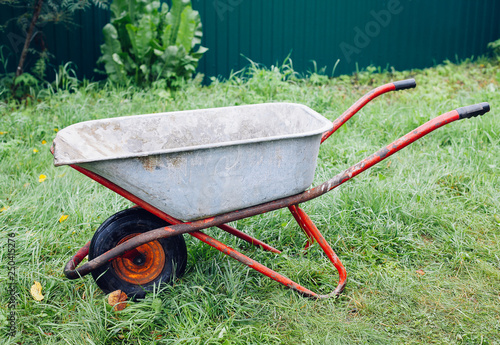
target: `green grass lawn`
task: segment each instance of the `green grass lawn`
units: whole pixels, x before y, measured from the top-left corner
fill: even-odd
[[[159,88],[140,90],[132,87],[119,89],[89,82],[76,89],[41,94],[39,98],[19,107],[9,104],[0,104],[0,260],[0,337],[2,343],[37,344],[351,344],[421,343],[500,344],[500,68],[492,62],[484,60],[459,64],[445,63],[434,68],[401,72],[372,73],[368,71],[332,79],[316,74],[298,80],[288,66],[269,70],[249,69],[250,79],[235,74],[230,80],[204,87],[194,82],[171,94]],[[122,311],[114,312],[90,276],[70,282],[61,272],[68,259],[88,240],[107,217],[130,206],[129,202],[66,166],[54,168],[49,148],[57,130],[84,120],[148,113],[280,101],[302,103],[333,120],[372,87],[388,82],[413,77],[417,82],[417,89],[382,95],[349,121],[320,148],[315,184],[321,183],[437,115],[462,106],[487,101],[493,110],[482,117],[459,121],[441,128],[333,191],[302,206],[337,252],[349,272],[346,290],[338,299],[318,300],[307,299],[186,235],[189,259],[186,274],[172,286],[165,286],[141,302],[132,302]],[[236,227],[284,251],[282,255],[265,252],[212,228],[207,233],[317,292],[328,293],[336,286],[337,273],[316,244],[302,256],[306,238],[286,209],[238,221]],[[8,234],[15,238],[16,335],[7,339],[9,310],[8,273]],[[41,282],[44,300],[35,302],[29,291],[35,280]]]

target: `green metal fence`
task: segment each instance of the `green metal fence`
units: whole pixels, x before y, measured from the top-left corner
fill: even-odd
[[[302,72],[314,70],[313,60],[318,68],[326,67],[326,73],[331,75],[335,63],[339,60],[335,75],[352,72],[369,65],[380,66],[384,68],[392,66],[398,70],[431,66],[446,59],[454,61],[487,53],[487,43],[500,38],[500,0],[383,0],[358,0],[354,1],[324,0],[193,0],[193,7],[200,12],[204,30],[203,45],[210,49],[200,62],[198,70],[208,76],[228,76],[232,70],[236,71],[249,64],[248,59],[267,66],[281,64],[289,54],[295,70]],[[51,53],[55,55],[54,66],[71,60],[78,68],[78,76],[95,77],[96,61],[100,54],[99,47],[102,40],[101,28],[109,21],[109,12],[94,8],[75,16],[76,25],[68,28],[49,25],[43,28],[44,39]],[[14,66],[21,49],[23,34],[12,24],[1,38],[0,43],[9,47],[12,53],[10,67]],[[11,8],[0,7],[0,23],[16,14]]]

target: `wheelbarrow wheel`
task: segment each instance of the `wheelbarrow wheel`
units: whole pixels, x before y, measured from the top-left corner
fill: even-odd
[[[140,246],[124,255],[109,262],[91,272],[93,277],[97,284],[106,294],[118,290],[125,292],[129,298],[143,299],[147,292],[152,291],[154,286],[163,283],[172,283],[174,279],[182,276],[185,270],[187,259],[187,252],[183,235],[155,240]],[[168,223],[145,210],[138,207],[124,210],[115,214],[102,223],[93,236],[89,249],[89,259],[91,260],[133,237],[141,233],[168,225]]]

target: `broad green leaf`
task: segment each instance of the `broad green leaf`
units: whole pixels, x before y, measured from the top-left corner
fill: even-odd
[[[195,33],[197,29],[199,21],[200,21],[198,12],[192,10],[191,6],[186,6],[181,14],[181,19],[179,25],[179,29],[177,34],[176,45],[182,45],[186,51],[186,52],[190,52],[192,47],[195,45],[194,41]]]
[[[114,62],[115,61],[117,64],[122,65],[123,65],[123,63],[120,58],[118,54],[116,53],[115,52],[112,56]]]
[[[36,85],[38,82],[36,78],[32,75],[26,72],[15,78],[15,85],[21,84],[21,83],[25,85]]]
[[[112,17],[115,18],[119,18],[125,15],[129,12],[129,0],[113,0],[110,5],[110,9],[112,13]]]
[[[108,55],[110,56],[114,53],[119,53],[122,51],[120,42],[118,39],[118,35],[116,29],[113,25],[108,23],[104,26],[103,30],[104,40],[104,45],[101,46],[101,50],[104,55]]]
[[[139,22],[139,27],[127,23],[126,27],[128,34],[133,50],[134,55],[136,59],[135,60],[139,62],[145,59],[145,58],[152,48],[151,48],[153,36],[154,27],[150,16],[143,16]]]
[[[181,16],[182,12],[186,6],[190,6],[190,0],[175,0],[172,2],[172,6],[165,19],[167,26],[171,26],[170,33],[169,38],[168,36],[168,41],[164,41],[164,46],[169,46],[175,44],[177,37],[177,33],[178,33],[181,20]]]
[[[161,57],[162,60],[164,61],[168,61],[177,56],[179,49],[177,46],[173,45],[167,47]]]
[[[156,38],[153,38],[151,41],[151,47],[156,50],[163,50],[163,48],[159,42]]]
[[[135,26],[131,24],[128,24],[125,26],[127,31],[128,37],[132,47],[132,52],[135,57],[139,57],[139,53],[137,45],[137,34],[138,28]]]
[[[166,2],[163,2],[161,6],[161,10],[160,12],[163,17],[167,14],[169,10],[169,6],[168,5]]]
[[[196,59],[198,60],[201,59],[201,58],[205,52],[209,50],[208,48],[201,46],[200,46],[198,50],[195,52],[191,53],[191,56]]]
[[[160,1],[152,1],[151,3],[147,3],[145,7],[146,13],[151,14],[156,10],[160,8]]]
[[[124,52],[120,54],[120,56],[125,65],[125,69],[129,72],[129,74],[133,72],[137,69],[137,65],[134,61],[130,56],[130,55]]]
[[[102,58],[99,60],[105,63],[104,64],[106,72],[112,81],[119,82],[117,83],[125,82],[126,78],[126,74],[123,65],[120,65],[115,59],[114,54],[120,55],[122,52],[120,43],[116,29],[113,25],[108,23],[103,29],[104,43],[101,47]]]
[[[145,78],[145,80],[148,80],[149,78],[150,71],[149,67],[145,64],[142,64],[140,67],[140,69],[142,72]]]
[[[162,44],[164,49],[168,48],[167,47],[172,45],[170,41],[171,40],[172,32],[172,25],[166,25],[163,30],[162,35]]]
[[[137,33],[137,42],[138,48],[141,53],[141,57],[143,58],[151,51],[152,47],[152,42],[155,31],[156,31],[151,16],[143,16],[139,22],[139,25]]]

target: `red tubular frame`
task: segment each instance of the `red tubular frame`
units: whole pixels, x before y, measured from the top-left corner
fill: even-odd
[[[389,83],[384,85],[380,86],[366,94],[345,111],[343,114],[333,121],[333,128],[329,131],[325,132],[322,136],[321,143],[322,143],[327,139],[334,133],[345,123],[362,108],[368,103],[375,98],[385,93],[396,90],[394,83]]]
[[[298,205],[326,193],[434,130],[444,125],[463,118],[457,109],[437,117],[397,140],[324,183],[297,195],[269,202],[263,204],[201,220],[184,223],[159,210],[106,179],[92,172],[77,165],[72,165],[72,167],[92,179],[110,189],[134,203],[168,222],[173,225],[147,232],[134,237],[94,259],[77,268],[78,265],[88,253],[89,242],[70,259],[64,270],[65,275],[70,279],[78,278],[87,274],[96,268],[120,256],[125,255],[139,246],[156,239],[187,233],[278,282],[296,291],[305,296],[315,298],[327,298],[339,295],[345,287],[347,276],[345,268],[331,247],[308,216]],[[287,206],[295,219],[306,234],[308,238],[306,249],[316,240],[339,273],[339,281],[335,290],[326,295],[320,295],[313,292],[261,264],[200,231],[203,229],[215,226],[250,243],[261,247],[265,250],[276,253],[280,251],[240,231],[225,224],[230,222],[279,209]],[[381,94],[415,86],[414,79],[383,85],[366,94],[335,121],[333,129],[323,134],[321,143],[325,140],[358,111],[370,101]],[[465,108],[458,109],[463,113]]]

